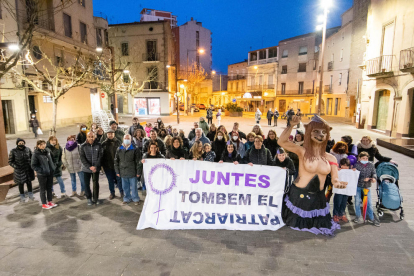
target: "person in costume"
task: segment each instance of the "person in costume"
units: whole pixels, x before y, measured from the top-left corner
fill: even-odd
[[[285,129],[279,139],[279,145],[284,148],[298,155],[299,161],[298,176],[284,198],[282,209],[282,217],[285,224],[295,230],[306,231],[316,234],[330,235],[334,235],[334,231],[340,228],[339,224],[333,221],[330,212],[330,207],[326,200],[324,186],[327,175],[331,174],[333,186],[337,188],[346,188],[347,182],[340,182],[338,176],[338,166],[336,158],[330,154],[326,152],[326,147],[331,128],[323,119],[315,115],[309,124],[305,125],[305,134],[303,147],[289,142],[289,137],[292,131],[294,125],[300,124],[300,116],[293,116],[290,126]]]

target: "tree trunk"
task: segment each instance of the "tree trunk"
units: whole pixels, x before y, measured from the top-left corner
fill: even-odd
[[[56,134],[56,130],[57,114],[57,109],[58,99],[53,99],[53,124],[51,129],[50,130],[50,136],[55,136]]]

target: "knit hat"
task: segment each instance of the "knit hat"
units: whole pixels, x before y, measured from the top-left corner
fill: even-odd
[[[17,146],[21,140],[22,141],[25,143],[23,144],[26,144],[25,140],[21,139],[22,138],[17,138],[16,143]]]
[[[110,126],[114,124],[118,125],[118,123],[117,122],[113,120],[112,122],[111,120],[109,124]]]
[[[106,132],[109,133],[114,133],[116,132],[112,129],[110,129]]]

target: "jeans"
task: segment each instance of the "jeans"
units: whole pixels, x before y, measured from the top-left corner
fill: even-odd
[[[130,202],[131,200],[135,202],[139,202],[140,199],[139,198],[137,186],[137,178],[135,177],[131,177],[133,178],[122,178],[122,185],[124,192],[124,196],[123,201],[126,202]],[[132,193],[132,197],[131,195]]]
[[[124,191],[122,185],[123,187],[123,182],[121,178],[117,176],[115,170],[109,169],[104,169],[105,173],[106,176],[108,181],[110,193],[113,195],[115,194],[115,184],[116,182],[120,193],[122,194]]]
[[[270,119],[272,118],[268,119],[268,125],[271,126],[272,119]]]
[[[55,177],[60,187],[61,193],[65,193],[66,192],[65,187],[63,180],[61,176],[57,177]],[[54,190],[53,185],[52,187],[52,193]]]
[[[361,208],[363,192],[364,188],[358,186],[357,189],[357,193],[355,197],[355,213],[357,218],[361,217]],[[369,189],[367,197],[368,197],[367,208],[367,217],[371,220],[375,219],[374,218],[373,209],[371,205],[371,193],[369,188],[367,189]]]
[[[334,204],[333,211],[333,215],[336,216],[341,216],[345,215],[345,211],[347,203],[348,196],[346,195],[339,194],[335,194],[333,200]]]
[[[42,204],[47,204],[47,202],[51,202],[52,200],[52,195],[53,179],[53,175],[48,176],[44,175],[37,175],[38,180],[39,184],[40,192],[40,196]],[[47,194],[47,199],[46,197]]]
[[[85,191],[84,175],[85,174],[81,171],[77,173],[81,183],[81,192]],[[75,192],[76,192],[76,173],[70,173],[72,187],[72,191]]]
[[[26,194],[24,192],[24,184],[26,183],[18,183],[19,191],[21,195],[22,195]],[[31,181],[28,181],[27,184],[28,193],[32,193],[32,185]]]
[[[98,171],[94,173],[82,172],[84,173],[85,193],[87,199],[92,199],[93,196],[93,202],[97,202],[99,198],[99,171]],[[93,194],[92,194],[90,186],[90,181],[92,177],[93,187]]]

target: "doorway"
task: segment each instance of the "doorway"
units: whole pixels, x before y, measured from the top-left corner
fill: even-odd
[[[122,113],[124,113],[123,110],[124,105],[123,102],[124,104],[124,99],[123,95],[119,95],[118,93],[117,97],[118,105],[118,113],[124,114]]]
[[[408,92],[410,108],[410,116],[409,127],[408,136],[410,137],[414,137],[414,88],[411,88]]]
[[[328,98],[327,101],[327,107],[326,111],[327,115],[330,115],[328,116],[332,115],[332,98]]]
[[[8,134],[15,134],[14,116],[13,111],[12,101],[10,100],[2,100],[3,120],[4,118],[5,133]]]
[[[28,96],[29,106],[30,114],[35,114],[37,111],[35,104],[35,96],[31,95]]]
[[[378,96],[377,118],[376,123],[376,129],[382,130],[386,129],[388,114],[389,101],[390,97],[390,91],[386,90],[381,90],[383,91],[379,91]]]
[[[335,104],[334,115],[338,115],[338,111],[340,111],[340,107],[341,99],[339,98],[335,98]]]
[[[281,113],[285,113],[286,111],[286,100],[279,100],[279,112]]]

